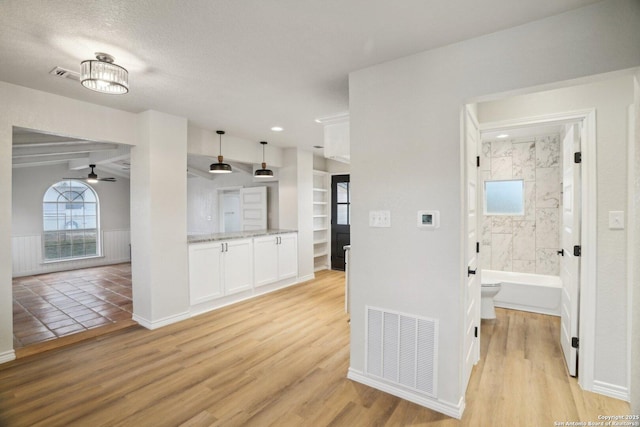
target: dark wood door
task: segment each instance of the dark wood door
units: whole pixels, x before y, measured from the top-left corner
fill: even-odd
[[[350,175],[332,175],[331,206],[331,269],[345,271],[345,257],[344,246],[350,244]]]

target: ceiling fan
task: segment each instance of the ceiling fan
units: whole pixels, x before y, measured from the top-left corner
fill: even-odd
[[[112,182],[116,182],[116,179],[114,177],[102,178],[98,178],[98,175],[94,172],[95,164],[92,164],[88,166],[91,168],[91,172],[87,175],[86,182],[91,183],[96,183],[100,181]],[[65,179],[75,179],[73,180],[81,179],[85,179],[83,178],[62,178]]]

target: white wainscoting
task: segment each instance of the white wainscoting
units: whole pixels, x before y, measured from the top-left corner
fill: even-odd
[[[118,230],[102,230],[102,237],[103,255],[99,257],[68,261],[48,263],[43,263],[42,250],[42,235],[12,236],[12,276],[16,277],[83,268],[126,262],[130,262],[130,230],[126,229]]]

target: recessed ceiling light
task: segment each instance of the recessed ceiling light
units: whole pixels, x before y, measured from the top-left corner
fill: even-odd
[[[272,131],[279,132],[283,131],[283,128],[279,126],[275,126],[271,128]]]
[[[509,137],[509,135],[507,134],[499,134],[501,135],[497,135],[496,138],[503,139]]]

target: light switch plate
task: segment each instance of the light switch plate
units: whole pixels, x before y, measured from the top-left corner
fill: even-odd
[[[369,211],[369,226],[371,227],[386,228],[391,227],[390,220],[390,211]]]
[[[609,211],[609,229],[625,229],[624,211]]]

